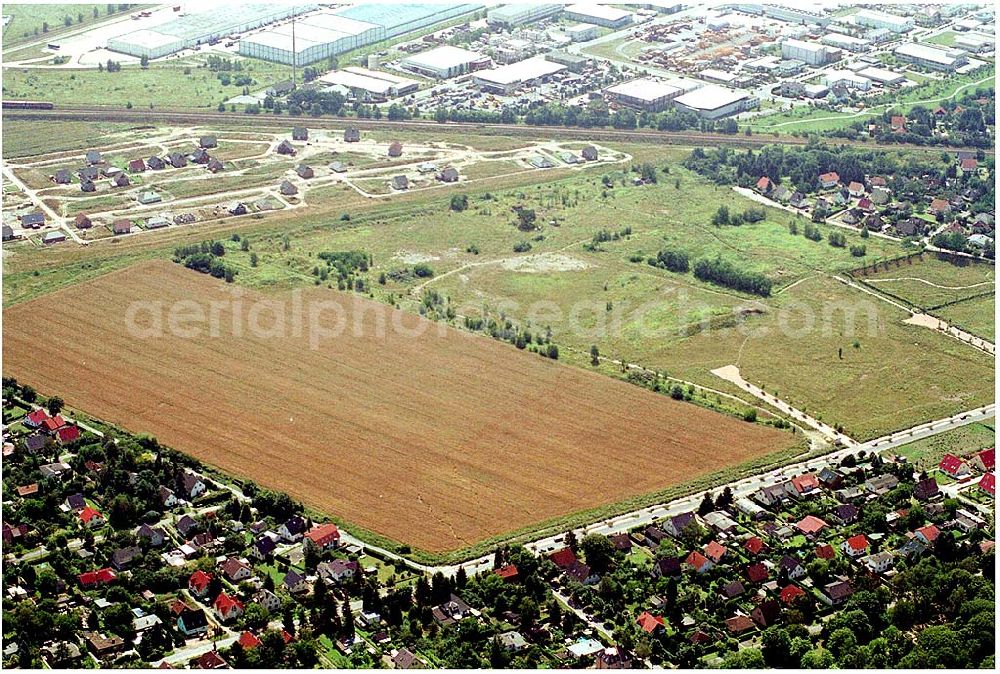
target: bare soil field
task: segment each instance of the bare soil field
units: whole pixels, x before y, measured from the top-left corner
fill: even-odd
[[[292,320],[293,294],[265,295],[233,287],[165,261],[148,261],[4,310],[5,373],[48,393],[62,395],[68,404],[135,432],[151,433],[165,444],[272,489],[285,491],[318,509],[388,537],[431,552],[445,552],[559,516],[677,485],[719,469],[791,447],[796,436],[736,420],[484,338],[457,331],[358,297],[320,288],[302,292],[303,320]],[[309,329],[296,333],[319,302],[328,303],[317,324],[329,330],[341,315],[348,325],[341,336],[319,340],[319,348],[310,348]],[[217,317],[217,321],[181,321],[176,327],[198,331],[188,337],[168,328],[170,308]],[[275,314],[262,302],[283,302],[284,329],[268,335],[250,328],[276,326]],[[130,322],[154,336],[129,329]],[[151,330],[158,316],[163,330]]]

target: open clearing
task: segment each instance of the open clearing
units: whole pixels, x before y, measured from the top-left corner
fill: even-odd
[[[882,266],[874,273],[854,273],[855,277],[863,280],[872,287],[925,309],[978,296],[993,290],[996,276],[994,265],[958,257],[926,253],[918,257],[912,257]]]
[[[966,300],[934,310],[934,315],[959,328],[995,343],[995,303],[996,299],[994,294]]]
[[[336,303],[348,318],[348,330],[310,350],[308,332],[295,336],[291,319],[282,338],[252,331],[264,297],[291,302],[291,295],[265,296],[244,289],[241,302],[234,302],[232,287],[165,261],[144,263],[4,310],[5,372],[46,392],[59,392],[69,404],[136,432],[150,432],[165,444],[268,487],[287,492],[310,505],[388,537],[433,552],[446,551],[563,515],[679,484],[725,467],[789,448],[796,436],[732,419],[496,342],[439,326],[370,301],[324,289],[304,291],[305,317],[312,300]],[[126,317],[133,301],[151,302],[164,309],[136,313],[135,322],[143,327],[181,300],[208,313],[211,302],[220,306],[217,335],[183,338],[171,333],[145,338],[128,331]],[[377,313],[387,316],[385,334],[376,336]],[[272,327],[274,314],[266,310],[259,324]],[[327,310],[321,324],[330,329],[335,312]],[[244,328],[242,337],[233,336],[234,323]]]

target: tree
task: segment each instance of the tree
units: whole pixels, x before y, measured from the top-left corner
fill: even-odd
[[[698,508],[698,514],[702,516],[706,515],[715,509],[715,502],[711,492],[706,492]]]
[[[801,658],[800,666],[805,669],[832,669],[835,662],[833,655],[827,650],[821,648],[817,648],[808,651]]]
[[[460,212],[466,210],[468,207],[468,196],[465,194],[452,195],[449,206],[451,211]]]
[[[597,345],[591,345],[590,349],[591,363],[594,367],[600,364],[600,354]]]
[[[762,635],[762,654],[767,667],[778,668],[792,667],[795,663],[790,661],[791,647],[791,639],[785,627],[772,626],[767,628]]]
[[[763,669],[765,666],[765,659],[760,649],[754,648],[742,648],[726,655],[723,661],[723,667],[729,669]]]
[[[602,574],[608,571],[614,559],[614,548],[609,538],[603,535],[597,534],[587,534],[580,543],[580,547],[587,563],[597,574]]]
[[[140,60],[140,64],[141,68],[148,68],[149,63],[149,59],[147,55],[143,55]]]
[[[42,32],[44,33],[48,33],[49,29],[49,25],[47,22],[43,22],[42,27]]]
[[[50,415],[54,416],[59,414],[62,410],[64,406],[64,402],[62,398],[57,396],[52,396],[48,401],[46,406]]]

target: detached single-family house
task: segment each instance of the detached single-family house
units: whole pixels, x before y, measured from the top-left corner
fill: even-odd
[[[296,151],[289,141],[284,140],[276,147],[276,152],[283,155],[294,156],[296,153]]]
[[[203,609],[195,609],[185,606],[177,617],[176,622],[178,630],[188,638],[204,634],[208,629],[208,622],[207,617]]]
[[[322,562],[317,565],[317,574],[327,585],[337,585],[353,578],[359,570],[359,564],[355,561],[348,561],[337,559],[326,562]]]
[[[224,170],[224,164],[219,159],[213,158],[207,163],[206,167],[208,171],[214,174]]]
[[[387,153],[389,157],[400,157],[403,152],[403,148],[400,142],[394,142],[389,145]]]
[[[236,619],[243,615],[244,611],[244,606],[242,602],[237,599],[230,596],[223,591],[215,600],[212,605],[216,615],[221,622],[226,623]]]
[[[450,183],[457,182],[460,176],[458,170],[453,167],[447,167],[438,175],[438,179],[443,182]]]
[[[865,188],[863,184],[856,181],[851,181],[848,186],[848,191],[851,197],[857,198],[862,197],[865,193]]]
[[[155,528],[147,524],[142,524],[134,531],[135,537],[141,541],[146,541],[152,547],[159,547],[165,542],[165,532],[160,528]]]
[[[857,534],[846,539],[842,545],[841,548],[846,555],[851,558],[857,558],[867,554],[870,544],[867,538],[864,534]]]
[[[962,459],[953,454],[949,453],[944,455],[939,465],[939,469],[955,478],[965,477],[971,474],[971,470],[968,464]]]
[[[41,211],[29,213],[20,217],[22,227],[34,229],[39,229],[45,225],[45,216]]]
[[[305,164],[299,164],[296,169],[296,172],[299,177],[303,179],[308,179],[313,178],[315,174],[313,169],[309,166]]]
[[[918,480],[913,489],[913,496],[920,501],[928,501],[933,500],[941,496],[938,483],[934,477],[929,477],[925,479]]]
[[[77,229],[89,229],[92,227],[92,223],[91,219],[85,213],[80,213],[76,215],[74,220],[74,224]]]
[[[936,198],[931,201],[928,211],[934,215],[947,215],[951,213],[951,205],[946,199]]]
[[[190,593],[196,597],[201,598],[207,595],[212,580],[212,576],[204,571],[199,569],[193,573],[189,578],[188,587]]]
[[[794,580],[806,575],[806,570],[800,562],[791,556],[786,555],[782,557],[779,563],[779,567],[786,575],[789,580]]]
[[[118,173],[112,180],[112,184],[116,187],[128,187],[130,184],[130,180],[125,173]]]
[[[307,141],[309,136],[307,128],[303,127],[293,127],[292,132],[292,140],[297,141]]]
[[[850,524],[858,520],[860,509],[855,505],[851,503],[836,506],[831,513],[831,518],[842,525]]]
[[[212,159],[206,149],[201,148],[197,148],[191,153],[190,158],[192,162],[199,164],[206,164]]]
[[[599,157],[597,148],[592,145],[589,145],[584,147],[581,151],[581,157],[586,161],[597,161]]]
[[[344,133],[344,142],[359,142],[361,139],[360,130],[356,128],[347,128]]]
[[[62,242],[66,240],[66,235],[61,231],[52,231],[45,233],[42,237],[42,244],[51,244],[58,243]]]
[[[128,171],[135,173],[143,172],[147,169],[146,164],[142,158],[137,158],[128,162]]]
[[[112,233],[115,235],[131,234],[132,226],[131,221],[127,219],[115,219],[112,224]]]
[[[812,515],[807,515],[795,525],[798,530],[809,538],[814,538],[828,526],[826,522],[820,518]]]
[[[201,148],[216,148],[218,144],[216,136],[212,135],[207,135],[199,137],[199,144]]]
[[[406,190],[408,187],[408,178],[404,175],[397,175],[392,178],[391,185],[393,189],[398,190]]]
[[[168,160],[171,165],[175,168],[181,168],[186,166],[188,162],[187,157],[183,154],[179,152],[173,152],[168,155]]]
[[[90,529],[103,527],[106,521],[103,515],[95,509],[88,506],[83,509],[79,514],[79,518],[83,526]]]
[[[225,562],[221,565],[220,569],[222,573],[230,582],[237,583],[243,580],[250,578],[253,574],[252,570],[249,565],[234,557],[228,557]]]
[[[282,581],[282,587],[288,592],[292,594],[296,594],[308,591],[309,587],[305,577],[293,570],[290,570],[285,576]]]
[[[840,182],[839,173],[830,171],[819,175],[819,181],[822,188],[831,188],[837,186]]]
[[[882,574],[890,570],[894,566],[895,558],[890,552],[881,552],[875,554],[869,555],[860,560],[863,565],[872,573],[878,574]]]
[[[692,551],[685,560],[685,564],[693,568],[698,573],[704,573],[712,569],[714,566],[713,562],[706,557],[701,553],[697,551]]]
[[[95,150],[91,150],[86,153],[86,160],[87,164],[91,166],[102,163],[103,159],[101,153]]]
[[[317,525],[304,534],[303,541],[303,547],[314,547],[319,550],[325,550],[334,549],[338,547],[340,543],[340,535],[339,530],[335,524],[329,523]]]
[[[160,170],[166,168],[166,163],[159,156],[153,155],[147,160],[146,164],[149,169],[156,170]]]
[[[839,580],[825,585],[821,591],[821,596],[825,602],[831,605],[840,605],[846,602],[853,594],[853,589],[849,581],[845,580]]]
[[[664,630],[665,622],[664,618],[660,616],[655,616],[648,611],[644,611],[638,617],[636,621],[641,629],[648,634],[656,634],[660,633]]]
[[[52,180],[57,184],[67,184],[71,183],[72,179],[72,175],[70,171],[66,169],[60,169],[54,172]]]
[[[277,531],[278,535],[284,540],[288,542],[297,542],[301,540],[305,531],[308,527],[308,522],[302,517],[298,515],[294,515],[280,525]]]
[[[299,191],[297,187],[287,180],[284,180],[281,184],[279,188],[280,193],[284,196],[292,196],[296,195]]]

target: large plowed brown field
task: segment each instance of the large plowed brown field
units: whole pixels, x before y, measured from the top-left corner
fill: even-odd
[[[314,301],[334,302],[352,325],[361,314],[364,337],[346,333],[311,350],[308,329],[296,335],[289,320],[283,337],[251,333],[250,312],[260,312],[260,301],[292,300],[250,293],[165,261],[144,263],[4,310],[4,373],[64,399],[70,405],[133,431],[153,434],[164,444],[391,538],[433,552],[444,552],[555,517],[668,487],[723,467],[789,447],[791,435],[748,424],[599,375],[564,365],[486,338],[468,335],[354,296],[324,289],[303,291],[304,317]],[[188,316],[197,307],[217,316],[218,335],[137,334],[128,330],[129,307],[136,301],[163,303],[165,310],[179,301]],[[151,328],[153,311],[132,312],[134,324]],[[376,311],[388,317],[384,334],[375,337]],[[256,314],[260,324],[271,325],[272,319]],[[324,325],[331,326],[333,311],[326,311]],[[234,316],[243,333],[233,334]]]

